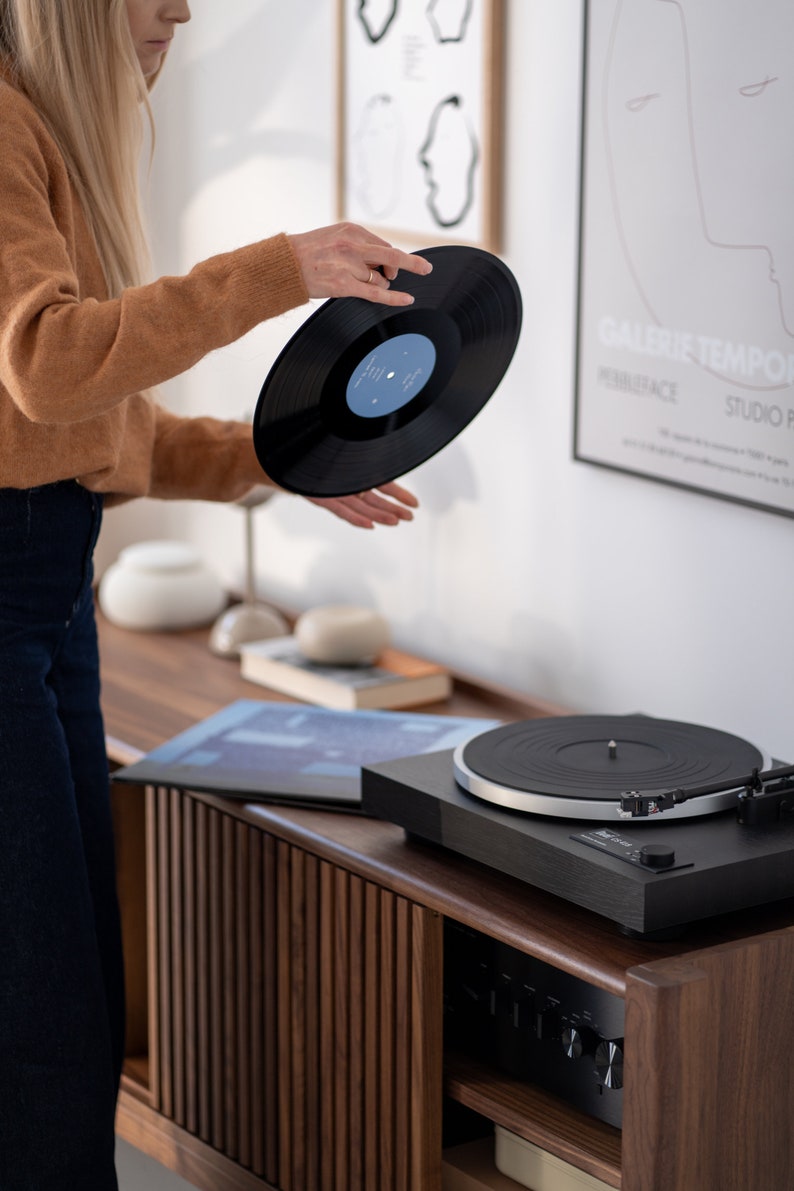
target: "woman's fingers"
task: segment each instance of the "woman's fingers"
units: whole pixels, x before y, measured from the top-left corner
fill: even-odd
[[[411,305],[413,296],[390,286],[401,270],[422,276],[432,272],[432,265],[420,256],[397,249],[381,238],[354,224],[343,223],[289,237],[307,289],[311,298],[356,297],[391,306]]]
[[[309,497],[310,502],[324,508],[341,519],[359,528],[373,528],[377,525],[393,526],[413,519],[413,510],[419,506],[415,496],[399,484],[389,483],[379,488],[341,497]]]

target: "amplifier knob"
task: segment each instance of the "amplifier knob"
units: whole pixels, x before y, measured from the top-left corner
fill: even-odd
[[[623,1085],[623,1039],[615,1041],[601,1040],[595,1050],[595,1065],[598,1078],[602,1085],[613,1090],[621,1089]]]
[[[585,1027],[568,1026],[563,1029],[561,1036],[561,1041],[563,1049],[568,1058],[577,1059],[588,1052],[592,1053],[597,1044],[596,1036]]]

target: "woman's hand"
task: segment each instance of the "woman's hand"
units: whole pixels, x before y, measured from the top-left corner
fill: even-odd
[[[411,305],[414,296],[389,288],[401,269],[419,275],[426,275],[432,271],[432,265],[422,257],[401,251],[360,226],[348,222],[289,237],[310,298],[357,297],[392,306]]]
[[[394,526],[403,521],[413,520],[413,509],[418,508],[418,501],[409,491],[396,483],[387,483],[379,488],[352,495],[337,497],[309,497],[310,502],[326,509],[341,519],[357,527],[371,529],[378,525]]]

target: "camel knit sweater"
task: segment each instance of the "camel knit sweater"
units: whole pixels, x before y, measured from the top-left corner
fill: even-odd
[[[206,354],[234,341],[259,323],[309,301],[288,237],[280,235],[204,261],[187,274],[128,289],[117,299],[109,299],[95,246],[60,152],[31,102],[0,72],[0,487],[27,488],[70,478],[115,500],[143,496],[234,500],[265,479],[254,453],[249,425],[210,418],[181,418],[157,405],[145,391],[190,368]]]

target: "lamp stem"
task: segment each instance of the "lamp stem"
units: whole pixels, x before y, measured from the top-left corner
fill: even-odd
[[[245,511],[245,594],[244,599],[246,604],[254,604],[256,601],[254,567],[254,545],[253,522],[253,509],[246,506]]]

